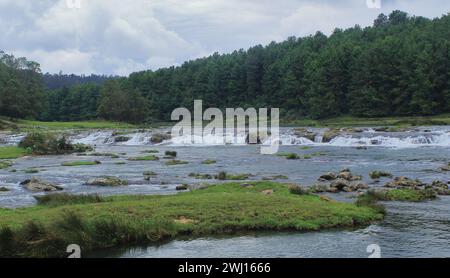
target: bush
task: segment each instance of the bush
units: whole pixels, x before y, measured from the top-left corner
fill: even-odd
[[[166,151],[165,154],[166,156],[173,157],[177,157],[177,152],[173,151]]]
[[[82,144],[76,144],[74,145],[69,142],[66,136],[61,136],[59,137],[52,133],[36,132],[32,132],[27,134],[24,139],[20,142],[19,147],[29,150],[32,154],[39,155],[49,155],[64,154],[80,152],[91,151],[92,147]]]
[[[288,189],[291,194],[300,195],[308,195],[310,194],[309,191],[301,186],[297,185],[289,185]]]
[[[65,193],[59,194],[50,194],[42,196],[34,196],[39,205],[52,206],[59,206],[73,204],[77,204],[98,203],[105,202],[105,199],[96,194],[94,195],[73,195]]]

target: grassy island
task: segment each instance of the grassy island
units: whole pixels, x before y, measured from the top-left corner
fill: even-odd
[[[57,195],[46,197],[44,202],[32,207],[13,210],[0,208],[0,257],[64,257],[67,244],[78,243],[84,251],[124,245],[154,243],[184,235],[195,237],[200,236],[227,234],[242,231],[315,231],[331,228],[349,228],[370,223],[382,219],[383,215],[374,209],[367,207],[333,201],[313,195],[298,195],[290,193],[288,185],[270,182],[260,182],[243,185],[239,183],[230,183],[170,196],[126,196],[104,197]]]

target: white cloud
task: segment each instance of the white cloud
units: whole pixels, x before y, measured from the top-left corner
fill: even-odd
[[[55,72],[92,73],[120,74],[125,75],[133,71],[151,69],[180,64],[187,60],[207,55],[217,51],[222,53],[259,44],[266,44],[273,40],[280,41],[291,35],[302,36],[314,33],[318,30],[329,33],[336,27],[344,28],[359,24],[363,26],[370,25],[379,12],[388,13],[394,9],[401,9],[413,14],[434,17],[447,13],[450,9],[450,2],[446,0],[382,0],[382,10],[368,9],[364,0],[285,0],[281,1],[261,0],[137,0],[130,1],[112,0],[82,0],[81,9],[71,9],[67,7],[66,0],[0,0],[0,48],[13,54],[26,56],[39,62],[42,66],[43,71]]]

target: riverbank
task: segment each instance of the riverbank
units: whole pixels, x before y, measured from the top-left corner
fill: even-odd
[[[73,243],[78,243],[84,251],[124,245],[155,243],[185,235],[196,237],[201,236],[227,234],[243,231],[316,231],[325,229],[351,227],[365,225],[383,218],[382,214],[368,207],[358,207],[352,204],[338,202],[312,195],[297,195],[290,193],[287,185],[269,182],[257,182],[243,186],[239,183],[228,183],[190,192],[167,196],[121,196],[98,198],[81,198],[77,201],[48,202],[32,207],[14,210],[0,209],[0,227],[3,227],[0,233],[0,256],[37,257],[64,257],[66,246]]]

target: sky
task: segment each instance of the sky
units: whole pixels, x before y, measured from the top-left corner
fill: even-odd
[[[273,41],[281,41],[291,36],[305,36],[321,31],[328,35],[337,27],[342,28],[352,27],[356,24],[363,26],[371,25],[379,13],[388,13],[397,9],[416,15],[434,18],[450,12],[450,0],[248,0],[0,0],[0,49],[16,56],[24,56],[41,64],[42,71],[53,73],[98,74],[127,75],[133,72],[182,64],[185,61],[210,55],[215,52],[226,53],[260,44],[265,45]]]

